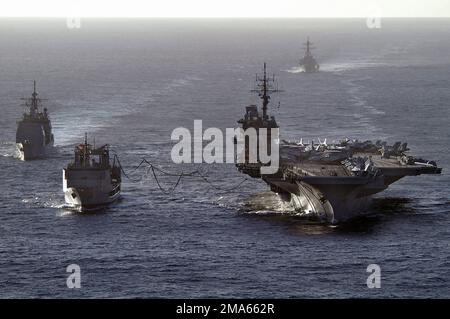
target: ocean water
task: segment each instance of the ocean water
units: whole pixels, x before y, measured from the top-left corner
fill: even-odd
[[[242,20],[146,20],[82,19],[81,29],[68,29],[64,19],[0,19],[0,297],[75,298],[223,297],[350,298],[450,297],[450,165],[450,19],[384,19],[381,29],[367,29],[364,19]],[[370,215],[347,223],[331,226],[299,217],[259,180],[252,179],[237,187],[244,177],[231,164],[174,165],[170,159],[172,129],[179,127],[193,128],[193,119],[202,119],[204,127],[235,127],[246,106],[259,101],[252,93],[254,74],[261,71],[263,62],[268,62],[269,73],[275,73],[284,92],[273,96],[270,112],[275,115],[284,139],[344,138],[406,140],[415,155],[437,161],[444,171],[440,176],[406,177],[375,197]],[[133,178],[123,180],[123,195],[120,202],[96,213],[80,214],[66,208],[62,191],[62,169],[72,158],[73,147],[82,140],[85,131],[99,144],[108,142],[117,153],[125,169]],[[55,136],[55,153],[48,159],[21,163],[13,157],[16,125],[24,109],[19,98],[30,96],[33,80],[37,80],[38,90],[50,112]],[[172,172],[201,169],[215,187],[199,180],[184,179],[172,194],[162,193],[145,168],[133,170],[143,157],[158,166]],[[308,35],[315,44],[314,54],[321,65],[321,73],[309,75],[299,72],[297,64],[303,53],[302,43]],[[66,266],[77,263],[81,268],[81,289],[68,289]],[[367,289],[368,264],[378,264],[381,268],[381,289]],[[177,178],[160,176],[163,187],[170,188]]]

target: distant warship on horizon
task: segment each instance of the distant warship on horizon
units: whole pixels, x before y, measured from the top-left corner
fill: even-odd
[[[25,102],[25,106],[29,108],[29,113],[25,112],[21,120],[17,122],[16,143],[17,157],[21,160],[25,161],[45,157],[54,144],[54,137],[52,133],[52,127],[47,108],[44,108],[42,112],[40,110],[42,99],[38,98],[38,94],[36,91],[36,81],[34,81],[34,88],[31,98],[24,98]]]
[[[299,141],[275,141],[279,146],[279,167],[277,172],[273,174],[264,174],[260,171],[263,164],[258,160],[255,164],[248,161],[249,147],[247,142],[244,147],[245,157],[244,163],[236,163],[238,170],[254,178],[260,178],[269,185],[271,190],[277,193],[283,201],[290,202],[296,210],[304,215],[318,217],[331,223],[341,222],[361,215],[367,212],[371,196],[388,188],[389,185],[406,176],[414,176],[424,174],[440,174],[442,169],[437,166],[436,162],[426,160],[409,155],[406,143],[397,142],[391,146],[379,140],[375,142],[352,140],[347,139],[327,144],[326,139],[316,144],[312,141],[304,144],[302,139]],[[262,101],[262,115],[256,105],[247,106],[245,116],[237,122],[244,128],[255,128],[258,140],[256,145],[260,145],[259,129],[264,128],[268,130],[279,127],[274,116],[269,116],[267,110],[270,99],[270,93],[279,91],[271,84],[276,80],[267,76],[265,63],[263,77],[257,77],[258,82],[257,91]],[[269,135],[261,134],[266,140],[267,149],[271,149],[269,144],[273,142]]]
[[[314,43],[310,42],[309,37],[307,37],[307,39],[306,43],[304,43],[306,50],[304,56],[300,61],[300,67],[303,68],[304,72],[307,73],[314,73],[319,71],[319,65],[313,56],[311,52],[311,49],[313,49],[312,44]]]

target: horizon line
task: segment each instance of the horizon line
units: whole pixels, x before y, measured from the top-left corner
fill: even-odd
[[[365,19],[369,18],[392,19],[449,19],[450,16],[378,16],[348,16],[344,17],[340,16],[339,17],[335,16],[287,16],[283,17],[275,16],[99,16],[67,15],[60,15],[38,16],[4,16],[0,15],[0,18],[54,18],[63,19],[73,17],[88,19],[90,18],[101,19],[106,19],[110,18],[117,19]]]

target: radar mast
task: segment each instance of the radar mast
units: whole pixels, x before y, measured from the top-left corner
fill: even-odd
[[[263,120],[268,120],[267,110],[270,99],[270,94],[280,92],[282,91],[278,89],[278,85],[273,74],[271,78],[267,76],[266,62],[264,62],[263,71],[263,77],[256,75],[256,88],[250,91],[258,93],[258,96],[262,99],[263,103],[262,112],[263,110]]]

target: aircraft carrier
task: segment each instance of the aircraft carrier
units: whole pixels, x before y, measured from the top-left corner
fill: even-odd
[[[306,215],[314,216],[331,223],[341,222],[364,214],[369,207],[371,196],[384,190],[391,184],[406,176],[415,176],[423,174],[440,174],[441,170],[435,162],[422,159],[410,155],[407,143],[397,142],[391,146],[381,141],[361,141],[348,139],[331,143],[323,141],[305,143],[301,141],[278,141],[280,158],[278,171],[274,174],[262,174],[260,169],[263,165],[259,162],[253,163],[246,161],[236,164],[239,171],[255,178],[260,178],[270,186],[271,190],[279,194],[282,200],[290,202],[297,210]],[[262,115],[256,106],[247,106],[245,117],[238,121],[244,129],[252,127],[257,131],[261,128],[278,128],[275,118],[267,116],[267,108],[271,93],[278,91],[273,86],[274,79],[266,77],[266,67],[264,63],[264,76],[258,79],[259,95],[263,101]],[[244,152],[249,153],[248,147],[246,143]],[[268,137],[267,143],[274,143]]]
[[[16,134],[16,149],[18,154],[17,157],[25,161],[45,157],[54,145],[54,137],[52,133],[52,128],[50,119],[48,113],[47,108],[44,108],[42,112],[38,109],[41,105],[42,99],[38,98],[38,94],[36,91],[36,83],[34,80],[34,89],[31,98],[22,99],[25,100],[25,106],[29,108],[29,113],[24,113],[22,119],[18,123]]]

